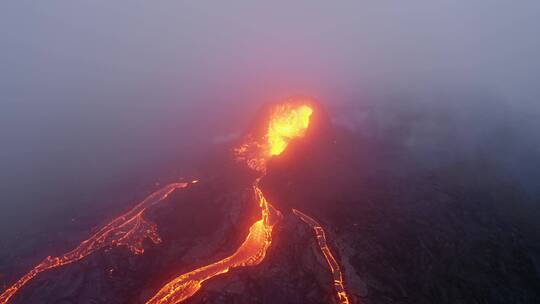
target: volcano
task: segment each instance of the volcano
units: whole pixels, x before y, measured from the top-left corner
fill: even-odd
[[[115,249],[120,255],[126,254],[125,249],[137,256],[142,256],[148,244],[142,245],[147,239],[155,244],[163,243],[161,234],[168,240],[163,246],[177,246],[180,239],[189,242],[204,240],[202,244],[192,244],[186,253],[194,260],[182,266],[194,268],[167,282],[153,297],[143,302],[150,304],[178,303],[186,301],[199,291],[206,281],[246,266],[256,266],[262,263],[271,244],[273,227],[283,218],[282,213],[267,201],[260,184],[268,172],[271,162],[282,155],[297,140],[305,138],[306,141],[315,136],[313,130],[320,129],[318,123],[322,113],[321,108],[309,98],[298,97],[284,102],[270,105],[261,111],[261,117],[239,145],[234,150],[234,158],[255,173],[250,173],[250,187],[246,187],[244,181],[216,192],[205,187],[215,188],[212,182],[203,182],[198,196],[188,199],[198,202],[196,208],[188,201],[189,209],[204,209],[202,215],[189,212],[188,216],[200,219],[202,236],[192,233],[197,224],[192,223],[186,228],[187,221],[181,220],[187,213],[177,209],[183,199],[178,197],[174,202],[164,202],[175,190],[198,186],[199,180],[173,183],[155,192],[131,210],[115,219],[71,251],[57,257],[48,257],[6,290],[0,297],[2,303],[51,301],[49,297],[57,292],[47,291],[39,293],[39,276],[49,277],[52,273],[67,271],[68,265],[90,260],[90,256],[103,255],[107,257],[114,256]],[[343,286],[342,273],[330,248],[327,244],[323,228],[312,218],[296,210],[295,214],[311,225],[318,240],[320,252],[325,258],[336,288],[336,298],[341,303],[351,303]],[[116,265],[103,265],[102,275],[107,275],[108,279],[102,278],[99,283],[123,276],[124,268]],[[155,255],[168,254],[178,257],[167,266],[179,265],[178,260],[186,259],[172,250],[162,248],[156,249]],[[244,196],[232,201],[227,201],[218,208],[214,205],[219,198],[234,193]],[[104,301],[110,303],[115,301],[141,301],[141,296],[123,295],[121,300],[119,296]],[[156,272],[154,266],[141,270],[146,278],[152,278]],[[225,254],[238,243],[236,250],[230,255]],[[243,175],[238,172],[226,172],[228,176]],[[246,201],[257,201],[256,205],[246,206]],[[292,156],[284,156],[285,161],[295,161]],[[255,209],[260,209],[258,219],[253,221],[257,217]],[[167,223],[160,229],[156,223]],[[230,246],[219,242],[227,239]],[[241,235],[247,235],[240,244]],[[142,274],[134,273],[130,275],[138,277]],[[231,237],[231,230],[238,230]],[[210,194],[214,194],[212,198],[204,198]],[[245,232],[246,223],[251,223]],[[63,278],[70,277],[67,273]],[[252,191],[251,196],[246,191]],[[165,208],[158,205],[170,206]],[[165,264],[157,267],[164,268]],[[223,206],[228,206],[224,211]]]
[[[482,195],[459,183],[467,174],[457,175],[444,174],[425,176],[412,173],[405,176],[396,174],[398,166],[374,143],[334,127],[323,106],[310,98],[299,96],[263,107],[246,134],[226,149],[218,161],[209,161],[201,176],[174,182],[160,189],[92,234],[69,252],[48,258],[17,280],[0,295],[0,304],[139,303],[155,304],[192,303],[532,303],[540,299],[537,266],[519,231],[494,211],[486,212]],[[511,194],[500,193],[499,200]]]

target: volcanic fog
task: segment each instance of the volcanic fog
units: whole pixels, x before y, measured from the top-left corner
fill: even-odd
[[[340,5],[320,1],[256,4],[246,1],[222,4],[204,2],[153,3],[140,1],[131,6],[103,1],[80,3],[5,1],[0,5],[0,140],[0,293],[48,256],[64,254],[151,193],[172,182],[200,181],[173,193],[144,216],[157,225],[162,244],[144,241],[145,254],[135,255],[123,246],[106,247],[78,262],[40,274],[13,298],[13,303],[144,303],[165,283],[176,276],[230,255],[244,241],[250,226],[260,215],[250,186],[258,174],[238,163],[233,153],[248,132],[262,122],[265,104],[304,94],[320,102],[309,133],[272,161],[259,185],[270,202],[283,214],[274,228],[272,244],[260,266],[240,268],[210,280],[187,303],[331,303],[336,300],[331,277],[311,229],[290,211],[294,207],[319,221],[343,270],[345,287],[353,303],[540,303],[540,139],[540,41],[538,37],[540,6],[536,1],[507,2],[414,0],[400,5],[367,1],[343,1]]]

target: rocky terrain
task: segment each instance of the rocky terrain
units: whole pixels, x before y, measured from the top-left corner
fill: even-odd
[[[296,208],[318,219],[325,228],[330,245],[340,262],[345,278],[345,287],[353,303],[540,303],[540,240],[536,224],[531,222],[522,203],[528,200],[512,182],[502,176],[488,164],[465,162],[430,171],[415,170],[415,163],[404,154],[345,132],[330,130],[328,125],[323,125],[316,133],[296,144],[280,159],[270,164],[268,174],[262,181],[262,187],[270,202],[283,213],[283,218],[275,225],[272,244],[264,261],[259,266],[239,268],[208,281],[187,303],[336,303],[330,272],[316,242],[312,230],[290,212]],[[77,263],[46,272],[29,283],[12,300],[12,304],[51,304],[144,303],[166,282],[178,275],[231,254],[243,240],[250,225],[259,214],[249,187],[254,174],[230,159],[221,156],[206,163],[200,183],[172,195],[163,203],[149,210],[145,217],[157,224],[163,243],[156,245],[148,243],[144,255],[134,255],[124,248],[115,247],[100,251]]]

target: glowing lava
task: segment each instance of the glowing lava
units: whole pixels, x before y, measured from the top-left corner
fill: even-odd
[[[70,252],[58,257],[48,257],[1,294],[0,297],[0,304],[6,304],[12,296],[29,281],[40,273],[50,269],[69,264],[81,260],[97,250],[110,246],[126,246],[129,250],[135,254],[141,254],[144,252],[143,243],[144,239],[149,239],[156,244],[161,242],[156,225],[144,219],[143,214],[146,209],[166,199],[176,189],[188,187],[189,183],[182,182],[169,184],[159,190],[154,192],[128,212],[118,217],[101,229]]]
[[[190,297],[198,291],[201,287],[203,282],[213,277],[228,272],[232,267],[250,266],[257,265],[262,262],[270,245],[272,228],[268,220],[268,204],[262,193],[258,187],[254,186],[254,190],[262,209],[262,219],[256,222],[250,227],[249,232],[246,238],[239,248],[231,256],[209,265],[194,270],[179,276],[162,287],[156,295],[146,302],[148,304],[159,304],[178,303]]]
[[[299,211],[300,210],[293,209],[293,213],[313,229],[318,243],[318,245],[326,260],[333,277],[334,281],[334,286],[339,303],[344,304],[349,304],[350,302],[347,294],[344,287],[343,276],[338,263],[327,244],[325,233],[323,228],[316,220],[309,216]]]
[[[286,148],[289,142],[295,138],[304,136],[309,124],[313,109],[307,105],[303,105],[295,107],[290,104],[284,104],[276,107],[272,115],[268,128],[267,138],[269,154],[272,156],[280,155]]]
[[[305,136],[310,123],[311,116],[313,112],[313,108],[307,104],[303,104],[283,103],[275,106],[272,110],[265,134],[255,139],[253,134],[248,135],[245,142],[234,150],[238,159],[245,162],[251,168],[264,174],[266,171],[266,162],[273,157],[281,154],[287,147],[290,142],[296,138]]]
[[[261,219],[252,225],[245,240],[231,256],[216,262],[181,275],[171,281],[161,288],[146,304],[174,304],[179,303],[195,294],[201,287],[203,282],[216,276],[227,272],[234,267],[257,265],[262,262],[271,243],[272,226],[270,219],[270,206],[258,185],[259,181],[266,172],[266,164],[269,158],[279,155],[285,150],[290,141],[296,138],[304,136],[309,125],[311,115],[313,111],[308,105],[295,105],[287,103],[278,105],[273,109],[268,124],[267,133],[257,140],[253,140],[253,135],[248,136],[248,142],[235,149],[238,159],[246,162],[249,167],[262,173],[262,176],[256,179],[253,184],[253,189],[261,210]]]

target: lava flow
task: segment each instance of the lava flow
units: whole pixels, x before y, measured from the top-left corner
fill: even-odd
[[[306,214],[299,211],[300,210],[293,209],[293,213],[313,229],[318,243],[318,245],[326,260],[333,277],[334,285],[339,303],[344,304],[349,304],[350,302],[347,294],[344,287],[343,276],[338,263],[327,244],[326,238],[324,230],[320,224],[314,219]]]
[[[246,238],[237,250],[230,256],[216,262],[181,275],[171,281],[161,288],[146,304],[174,304],[179,303],[195,294],[201,287],[203,282],[218,275],[228,272],[232,268],[236,267],[257,265],[262,262],[271,243],[271,235],[273,226],[270,219],[270,206],[258,185],[259,181],[266,172],[266,164],[271,157],[279,155],[285,150],[291,140],[305,135],[308,127],[313,109],[307,104],[296,105],[289,103],[277,105],[273,110],[264,135],[253,141],[253,135],[248,136],[248,142],[235,149],[238,159],[246,162],[251,169],[261,172],[261,176],[254,181],[253,189],[261,210],[261,219],[252,225]]]
[[[89,238],[81,243],[74,249],[59,257],[53,257],[49,256],[0,295],[0,304],[6,304],[15,293],[29,281],[40,273],[50,269],[69,264],[81,260],[97,250],[110,246],[126,246],[129,250],[135,254],[140,254],[144,253],[143,242],[147,238],[156,244],[162,241],[157,233],[157,226],[153,223],[146,221],[143,216],[145,210],[150,207],[164,200],[175,190],[181,188],[185,188],[190,184],[185,182],[169,184],[153,193],[129,211],[113,220]],[[190,183],[195,183],[199,180],[195,180]]]
[[[234,254],[217,262],[194,270],[179,276],[162,287],[156,295],[146,302],[148,304],[155,304],[178,303],[190,297],[198,291],[201,287],[203,282],[213,277],[227,272],[234,267],[258,265],[264,258],[271,241],[272,226],[269,221],[268,216],[269,210],[268,203],[257,186],[253,187],[261,206],[262,212],[262,218],[253,224],[250,228],[247,237]]]

